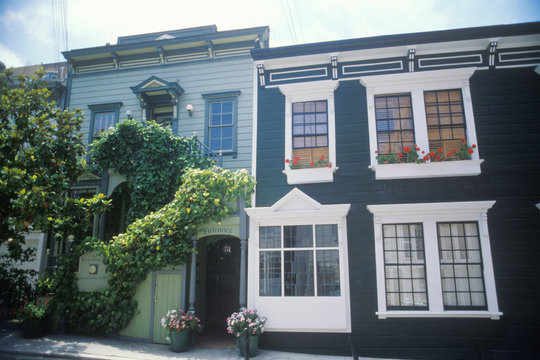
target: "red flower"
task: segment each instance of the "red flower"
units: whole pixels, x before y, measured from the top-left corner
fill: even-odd
[[[452,149],[452,153],[454,154],[458,152],[457,151],[456,149]]]
[[[47,306],[50,304],[47,302],[43,303]]]
[[[415,149],[417,147],[419,146],[416,144],[414,144]]]
[[[378,153],[378,151],[376,150],[373,152]]]
[[[448,152],[446,155],[447,159],[448,158],[452,156],[452,152]]]
[[[473,143],[472,148],[476,148],[476,144],[474,144]]]
[[[290,160],[288,159],[285,160],[286,163],[290,163]]]
[[[299,155],[298,157],[297,155],[294,159],[294,160],[299,161],[300,159]]]
[[[420,153],[424,154],[426,152],[423,151]]]
[[[398,155],[399,157],[403,157],[403,153],[401,152],[399,152]]]
[[[474,152],[474,150],[472,149],[468,149],[468,153],[471,154],[475,153]]]
[[[429,157],[433,157],[431,158],[435,157],[435,152],[431,151],[429,154]]]
[[[440,147],[439,149],[438,147],[437,152],[442,153],[442,149]]]
[[[418,147],[416,147],[416,151],[420,151],[420,148]]]
[[[294,162],[293,160],[293,165],[297,165],[298,164],[298,160],[295,158]]]
[[[323,161],[325,157],[324,155],[321,155],[320,160]]]
[[[403,150],[405,153],[409,153],[410,151],[410,147],[409,146],[405,146],[403,149]]]
[[[440,161],[441,160],[441,156],[440,155],[436,155],[435,159],[436,161]]]
[[[310,164],[311,168],[312,167],[314,166],[314,162],[312,161]]]
[[[423,157],[424,162],[425,161],[428,161],[429,159],[429,155],[428,157],[427,155]]]
[[[328,165],[329,168],[332,168],[332,164],[330,162]]]
[[[466,142],[466,138],[461,138],[462,143],[463,142]]]

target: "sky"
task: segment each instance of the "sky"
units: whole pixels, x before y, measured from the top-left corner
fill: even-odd
[[[506,24],[540,21],[540,0],[225,0],[73,0],[0,0],[0,60],[8,67],[12,67],[64,61],[61,51],[116,44],[118,36],[133,35],[216,24],[219,31],[262,26],[270,26],[270,47],[374,36]]]

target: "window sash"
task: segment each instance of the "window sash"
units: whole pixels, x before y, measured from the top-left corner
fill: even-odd
[[[292,104],[292,141],[293,149],[319,148],[329,146],[328,139],[328,107],[327,100],[316,101],[298,102]]]
[[[410,94],[395,94],[391,95],[383,95],[375,96],[375,116],[377,136],[377,150],[380,155],[402,152],[404,147],[408,146],[412,147],[415,143],[415,138],[413,112],[412,103]]]
[[[440,147],[445,154],[452,150],[459,150],[461,143],[461,139],[466,138],[466,123],[464,106],[462,96],[461,89],[451,89],[447,90],[424,91],[424,102],[426,117],[426,123],[428,135],[429,147],[430,151],[437,151]]]
[[[231,152],[234,150],[234,101],[230,100],[225,101],[215,101],[209,103],[208,126],[208,145],[210,149],[214,151]]]
[[[290,297],[307,296],[311,297],[334,296],[341,296],[341,276],[339,256],[340,251],[336,224],[327,224],[323,225],[266,226],[259,227],[259,296],[285,296]]]
[[[104,112],[95,112],[93,122],[93,136],[91,140],[98,139],[103,132],[107,130],[111,127],[114,127],[116,123],[117,111],[108,111]]]
[[[487,305],[483,269],[479,230],[477,222],[438,222],[437,228],[440,268],[444,310],[487,310]]]
[[[400,310],[404,309],[413,310],[424,310],[428,309],[428,297],[425,260],[423,238],[423,230],[421,222],[413,224],[383,224],[383,244],[387,310]]]

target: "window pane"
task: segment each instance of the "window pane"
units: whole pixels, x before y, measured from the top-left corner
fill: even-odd
[[[284,262],[285,296],[314,296],[314,282],[313,259],[313,251],[284,251]]]
[[[259,296],[281,296],[281,253],[278,251],[260,251],[259,272]]]
[[[465,128],[463,104],[461,92],[458,88],[453,90],[427,91],[424,94],[425,109],[427,117],[428,136],[430,145],[430,151],[436,151],[441,145],[440,140],[451,141],[458,141],[465,136]],[[448,148],[446,147],[447,143],[442,142],[443,152],[448,152],[451,148],[452,144],[448,142]]]
[[[296,226],[284,226],[284,247],[286,248],[313,247],[313,229],[311,225],[300,225]]]
[[[337,224],[331,224],[329,225],[315,225],[316,233],[316,247],[336,247],[340,244],[338,244]]]
[[[110,127],[114,127],[116,118],[116,113],[114,110],[109,112],[100,112],[94,114],[94,121],[93,134],[94,138],[99,137],[103,132],[108,130]]]
[[[437,223],[438,232],[439,254],[444,305],[446,310],[469,309],[486,309],[486,303],[484,282],[482,270],[482,263],[478,227],[477,222]]]
[[[326,101],[319,101],[313,102],[294,103],[292,107],[293,129],[293,148],[307,148],[324,147],[328,146],[328,126],[327,103]],[[302,135],[312,135],[315,137],[309,138],[305,138],[301,140],[297,140],[297,137]]]
[[[383,224],[383,248],[385,264],[386,289],[387,293],[387,306],[390,310],[415,308],[424,309],[428,307],[427,296],[426,275],[425,270],[424,257],[423,233],[421,224]]]
[[[376,126],[378,137],[378,153],[382,155],[397,152],[401,152],[404,146],[410,146],[414,144],[414,134],[412,108],[409,94],[403,94],[405,95],[375,96],[375,102]],[[379,136],[383,131],[385,136]]]
[[[233,116],[233,101],[223,101],[221,102],[213,102],[209,104],[209,126],[208,137],[209,135],[208,143],[210,148],[214,151],[233,151],[233,125],[234,121]]]
[[[340,296],[340,283],[339,260],[339,254],[338,250],[317,250],[316,254],[317,256],[317,296]]]
[[[281,226],[264,226],[259,228],[259,236],[260,248],[281,248]]]

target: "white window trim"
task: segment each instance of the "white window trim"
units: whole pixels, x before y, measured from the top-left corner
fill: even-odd
[[[479,158],[479,153],[470,90],[469,80],[476,69],[476,67],[454,69],[361,77],[359,82],[366,87],[371,164],[369,168],[374,171],[376,180],[398,179],[405,178],[427,178],[449,176],[474,176],[481,173],[480,164],[484,161]],[[429,147],[424,100],[424,91],[454,89],[460,88],[462,92],[466,126],[466,132],[469,145],[477,144],[475,151],[471,156],[471,160],[438,162],[419,164],[412,163],[396,164],[378,164],[375,151],[377,147],[377,137],[374,98],[378,95],[389,94],[410,93],[411,97],[414,125],[416,143],[423,151],[429,152]]]
[[[350,204],[340,204],[322,205],[296,188],[270,207],[247,208],[246,212],[250,218],[249,258],[255,260],[248,263],[248,308],[255,308],[268,318],[264,331],[301,332],[323,332],[346,333],[351,332],[350,298],[348,264],[347,228],[346,217],[350,209]],[[319,224],[337,224],[338,230],[341,291],[340,296],[301,297],[287,296],[259,296],[259,227],[264,226],[312,225]],[[327,312],[334,314],[330,320],[319,315]]]
[[[367,208],[374,216],[375,247],[376,263],[378,309],[376,313],[381,320],[392,317],[467,317],[499,319],[502,314],[498,307],[487,221],[487,211],[494,205],[495,201],[477,201],[475,202],[423,203],[409,204],[368,205]],[[487,303],[487,311],[445,311],[443,304],[436,223],[450,221],[478,221],[483,267],[483,272]],[[429,310],[425,311],[411,310],[386,310],[386,299],[382,225],[388,223],[423,223],[424,239]]]
[[[305,83],[297,83],[280,85],[279,89],[285,97],[286,102],[285,107],[285,158],[292,160],[293,156],[292,141],[292,104],[298,102],[315,101],[326,100],[328,108],[328,133],[329,161],[332,167],[309,169],[290,169],[283,158],[284,169],[283,172],[287,177],[288,184],[297,184],[316,183],[333,182],[333,174],[338,169],[336,165],[336,142],[334,92],[339,85],[339,81],[328,80]]]

